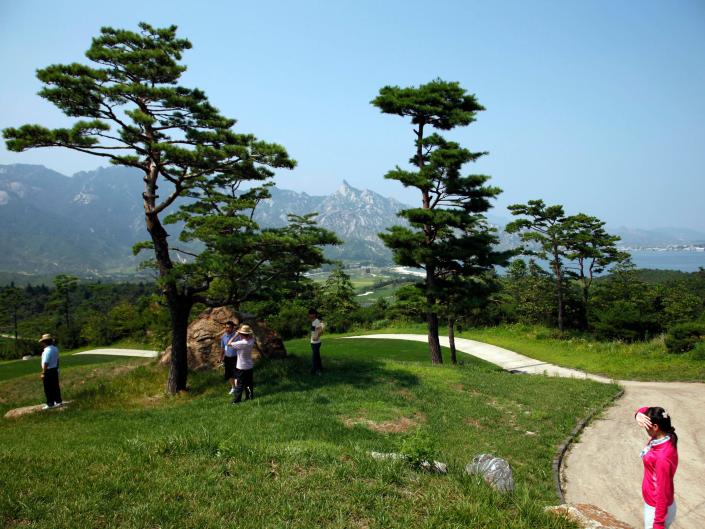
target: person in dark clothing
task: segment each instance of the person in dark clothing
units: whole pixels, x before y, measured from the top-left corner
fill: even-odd
[[[323,322],[319,319],[319,315],[316,309],[312,308],[308,312],[308,317],[311,322],[311,335],[310,339],[312,354],[312,364],[311,373],[317,375],[322,375],[322,362],[320,353],[321,345],[321,340],[320,338],[324,328]]]
[[[46,409],[62,406],[63,402],[62,400],[59,382],[59,351],[55,344],[51,334],[44,334],[38,342],[45,346],[41,358],[41,378],[43,383],[46,400],[44,407]]]

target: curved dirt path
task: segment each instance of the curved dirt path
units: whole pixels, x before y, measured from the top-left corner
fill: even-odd
[[[645,433],[636,424],[633,418],[634,412],[640,406],[659,405],[671,412],[679,439],[679,468],[675,478],[676,501],[678,505],[678,513],[672,529],[705,529],[705,383],[615,381],[625,389],[623,396],[582,432],[578,442],[574,443],[564,461],[562,476],[565,481],[566,500],[570,503],[587,503],[596,505],[637,528],[643,527],[643,501],[641,497],[642,465],[638,454],[646,442]],[[457,351],[478,357],[510,371],[517,370],[533,374],[545,374],[557,376],[587,378],[601,382],[612,382],[607,378],[538,361],[506,349],[472,340],[456,338]],[[410,334],[378,334],[352,337],[408,340],[426,342],[426,335]],[[441,337],[441,345],[448,347],[448,338]]]

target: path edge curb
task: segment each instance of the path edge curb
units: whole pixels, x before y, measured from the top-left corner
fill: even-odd
[[[552,470],[556,492],[561,504],[565,504],[566,502],[561,482],[561,473],[563,460],[568,449],[574,441],[577,436],[586,428],[597,414],[605,410],[613,403],[624,395],[624,388],[619,387],[621,389],[610,398],[606,400],[602,406],[591,411],[585,418],[581,419],[565,440],[558,448],[552,464]]]

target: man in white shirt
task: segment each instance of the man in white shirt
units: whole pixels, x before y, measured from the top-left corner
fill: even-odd
[[[308,311],[308,317],[311,322],[311,335],[310,340],[312,352],[312,366],[311,373],[317,375],[322,375],[322,364],[320,352],[321,346],[321,342],[320,338],[323,331],[324,325],[320,320],[316,309],[312,308]]]
[[[236,404],[240,403],[243,391],[245,392],[245,400],[253,399],[253,368],[252,351],[255,342],[252,329],[247,325],[241,325],[236,334],[228,344],[237,352],[236,375],[237,381],[232,404]]]
[[[41,378],[43,383],[46,400],[46,404],[44,405],[44,409],[54,408],[63,404],[59,384],[59,350],[54,344],[53,338],[51,334],[44,334],[39,341],[44,347],[41,358]]]

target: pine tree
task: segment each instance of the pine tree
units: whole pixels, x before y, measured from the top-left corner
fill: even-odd
[[[211,284],[203,274],[175,259],[161,215],[179,199],[199,188],[204,193],[216,187],[239,186],[244,182],[260,182],[272,176],[269,168],[292,168],[296,165],[282,146],[260,141],[252,135],[233,132],[235,120],[224,117],[208,100],[203,91],[177,85],[186,67],[180,63],[184,51],[191,48],[191,42],[176,37],[176,26],[156,28],[141,22],[139,32],[104,27],[85,54],[94,66],[75,63],[51,66],[38,70],[37,76],[44,86],[38,95],[51,102],[70,117],[81,118],[70,128],[49,129],[37,124],[3,130],[9,150],[18,151],[41,147],[62,147],[100,157],[114,164],[138,169],[144,181],[143,203],[146,227],[151,239],[147,245],[154,253],[154,264],[160,276],[160,285],[170,312],[172,332],[172,362],[167,388],[172,393],[186,389],[188,370],[187,364],[186,331],[191,308],[199,296],[211,288]]]
[[[565,307],[565,279],[564,260],[567,251],[565,246],[566,238],[564,223],[565,215],[563,207],[559,205],[546,206],[543,200],[531,200],[526,204],[515,204],[508,207],[514,216],[523,215],[529,218],[519,219],[508,224],[505,228],[507,233],[520,233],[522,241],[536,244],[538,249],[524,248],[524,254],[529,255],[534,255],[549,262],[555,279],[555,289],[559,330],[564,331]]]
[[[492,251],[497,238],[485,221],[484,213],[491,208],[490,200],[501,192],[498,188],[485,185],[489,178],[485,175],[461,175],[465,163],[473,162],[486,153],[470,151],[436,133],[428,134],[428,129],[447,130],[473,123],[477,112],[484,110],[473,95],[468,94],[457,82],[448,82],[438,79],[417,87],[385,86],[371,103],[385,113],[411,118],[415,140],[415,151],[410,161],[415,170],[405,170],[398,166],[386,174],[386,178],[397,180],[405,186],[419,189],[422,207],[403,210],[398,214],[408,222],[408,226],[394,226],[379,236],[393,252],[395,260],[399,265],[423,268],[425,272],[424,290],[430,355],[433,363],[442,363],[442,359],[438,333],[438,319],[439,305],[447,294],[455,276],[462,278],[479,274],[506,260],[506,255]]]
[[[586,316],[589,311],[589,291],[595,275],[604,272],[609,266],[629,259],[629,254],[619,251],[615,244],[621,239],[617,236],[609,235],[604,228],[605,222],[595,217],[581,213],[567,217],[562,223],[565,234],[566,259],[575,262],[575,275],[581,283]]]

